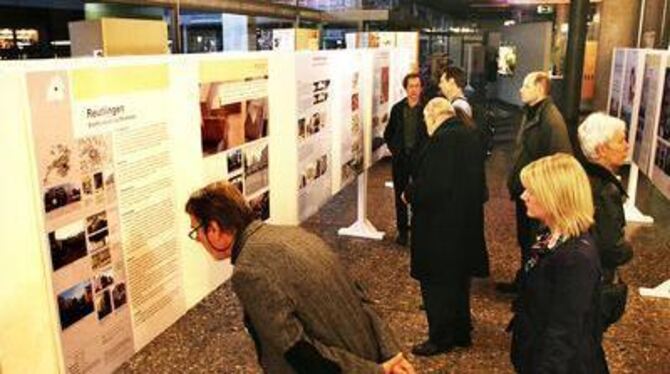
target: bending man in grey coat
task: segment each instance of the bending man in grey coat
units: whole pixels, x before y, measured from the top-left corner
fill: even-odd
[[[337,257],[321,239],[298,227],[268,225],[254,219],[253,213],[238,190],[228,183],[213,183],[194,193],[186,203],[186,211],[190,216],[192,229],[189,236],[200,243],[215,260],[231,259],[233,265],[232,286],[244,309],[245,324],[255,343],[260,364],[266,373],[414,373],[412,366],[403,356],[389,329],[373,310],[360,287],[348,278]]]

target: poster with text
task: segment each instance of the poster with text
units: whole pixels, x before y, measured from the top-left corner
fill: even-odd
[[[75,373],[110,373],[145,344],[175,321],[184,311],[179,260],[175,237],[173,193],[173,175],[167,143],[167,113],[158,109],[166,102],[169,85],[166,65],[91,68],[68,71],[32,72],[27,77],[34,146],[45,217],[46,255],[52,276],[53,291],[59,322],[64,363],[67,371]]]
[[[623,87],[626,52],[624,49],[616,49],[614,53],[613,69],[611,75],[610,91],[609,95],[608,112],[612,116],[621,118],[621,107]]]
[[[652,174],[652,181],[665,196],[670,200],[670,68],[666,67],[665,74],[665,78],[663,94],[658,125],[656,149]]]
[[[371,165],[389,153],[385,145],[383,134],[389,120],[391,107],[390,98],[390,52],[386,50],[375,51],[373,63],[373,88],[371,146],[372,156]]]
[[[638,121],[636,114],[640,103],[640,92],[642,88],[642,79],[644,71],[644,53],[638,50],[632,49],[626,50],[626,59],[623,82],[623,92],[621,93],[622,101],[621,112],[619,117],[625,121],[627,127],[626,132],[628,135],[628,142],[632,145],[635,141],[634,137]]]
[[[637,127],[635,134],[635,142],[633,152],[633,160],[644,173],[650,175],[653,152],[653,148],[656,140],[656,127],[658,119],[658,111],[660,103],[659,96],[663,87],[664,65],[665,60],[663,54],[653,53],[647,53],[645,60],[644,75],[638,113]]]
[[[315,54],[300,54],[296,56],[297,103],[298,165],[298,215],[301,222],[316,212],[331,197],[331,137],[332,127],[331,120],[332,91],[330,71],[330,58],[328,54],[322,53]]]
[[[341,187],[355,180],[358,175],[363,172],[364,166],[364,142],[363,119],[362,109],[360,105],[362,91],[361,88],[361,65],[362,61],[360,53],[351,54],[351,68],[346,70],[343,86],[343,94],[345,97],[341,102],[343,107],[339,109],[344,115],[343,124],[341,128]]]
[[[268,63],[266,57],[256,59],[216,59],[201,61],[199,69],[200,103],[201,117],[201,139],[205,173],[207,182],[227,180],[238,188],[249,202],[256,201],[264,195],[269,204],[268,156],[269,112],[268,89]],[[262,217],[269,216],[269,205]]]

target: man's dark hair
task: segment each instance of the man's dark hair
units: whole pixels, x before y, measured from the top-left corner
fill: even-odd
[[[193,193],[190,197],[185,206],[185,211],[196,218],[202,226],[206,228],[210,221],[215,221],[222,229],[231,231],[236,235],[242,232],[254,218],[254,214],[242,195],[236,187],[226,182],[216,182],[208,185]]]
[[[551,92],[551,79],[549,75],[547,73],[543,72],[535,72],[534,75],[534,83],[541,86],[545,95],[549,96]]]
[[[404,77],[402,82],[404,90],[405,88],[406,90],[410,79],[419,79],[420,83],[424,83],[421,80],[421,76],[417,73],[409,73]]]
[[[462,89],[466,86],[466,77],[465,72],[461,68],[454,66],[447,66],[443,71],[446,81],[452,78],[457,86]]]

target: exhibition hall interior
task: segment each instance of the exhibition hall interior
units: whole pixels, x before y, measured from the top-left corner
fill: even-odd
[[[668,373],[670,367],[670,0],[0,0],[0,168],[3,174],[0,219],[0,374],[56,373]]]

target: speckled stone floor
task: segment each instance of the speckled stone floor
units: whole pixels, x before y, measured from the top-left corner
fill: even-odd
[[[369,180],[369,219],[377,228],[388,233],[382,242],[339,237],[336,230],[352,223],[356,213],[356,188],[352,184],[336,196],[303,226],[324,238],[340,256],[352,277],[363,283],[377,304],[377,309],[395,332],[404,350],[408,352],[413,344],[424,339],[427,327],[424,313],[419,309],[420,299],[418,284],[408,276],[409,250],[395,244],[393,197],[391,189],[384,187],[384,182],[390,179],[390,163],[382,162],[371,169]],[[623,319],[607,332],[604,344],[611,373],[670,373],[670,299],[640,298],[637,287],[654,287],[670,277],[670,203],[642,177],[638,194],[638,207],[655,217],[657,223],[652,226],[629,225],[628,231],[635,248],[635,259],[623,269],[623,276],[630,286],[629,304]],[[513,206],[507,196],[504,181],[511,155],[512,145],[508,143],[497,146],[487,165],[491,199],[486,206],[486,231],[492,270],[491,279],[475,282],[472,292],[472,310],[475,326],[473,347],[430,358],[409,357],[419,373],[513,373],[508,357],[510,338],[504,329],[511,316],[510,298],[496,294],[493,289],[493,281],[510,279],[518,265]],[[239,304],[226,282],[120,368],[116,373],[258,373],[253,345],[243,329]]]

